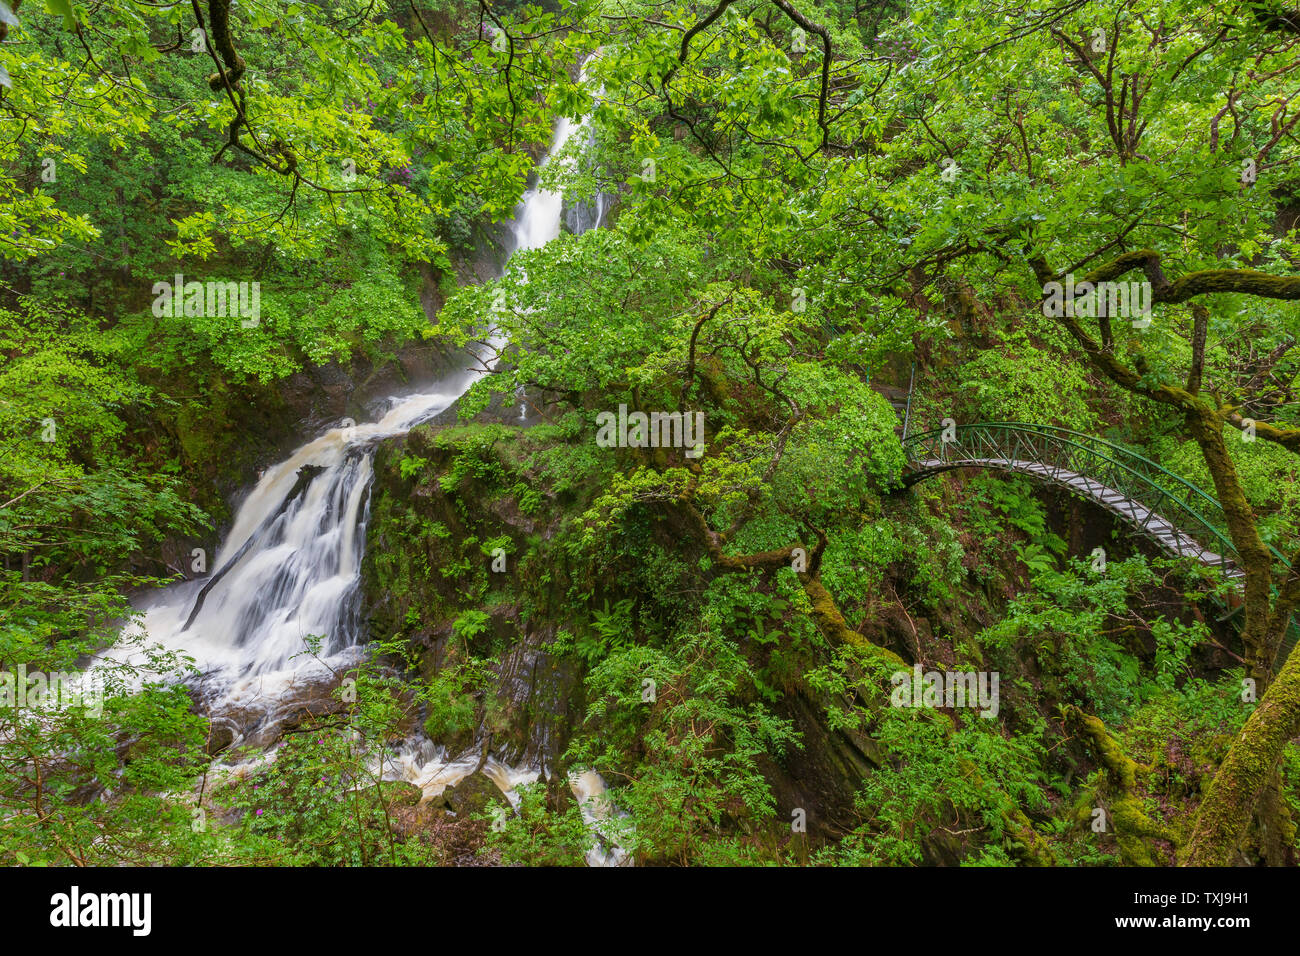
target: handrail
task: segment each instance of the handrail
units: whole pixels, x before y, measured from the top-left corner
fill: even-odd
[[[1190,503],[1170,494],[1170,490],[1128,464],[1123,459],[1140,463],[1187,492],[1191,498],[1207,504],[1212,513],[1224,515],[1219,501],[1202,489],[1135,451],[1092,435],[1050,425],[1010,421],[1006,422],[980,422],[955,426],[958,433],[989,430],[1036,435],[1055,439],[1060,444],[1080,449],[1120,468],[1137,478],[1141,483],[1167,495],[1225,546],[1239,562],[1240,556],[1230,538],[1225,533],[1226,515],[1218,525],[1195,509]],[[937,428],[905,438],[902,443],[910,464],[920,460],[913,450],[941,435],[946,429]],[[915,470],[903,479],[909,484],[940,471],[960,466],[961,458],[943,468]],[[1290,566],[1284,556],[1270,544],[1269,549],[1275,558]],[[939,442],[944,451],[951,445],[960,446],[959,442]],[[1110,451],[1113,455],[1104,455],[1091,446],[1099,446]]]
[[[902,440],[905,444],[908,439],[908,434],[910,422],[913,392],[915,381],[916,364],[914,360],[911,367],[902,432]]]
[[[957,433],[969,429],[996,429],[1027,432],[1036,434],[1053,433],[1070,436],[1092,444],[1103,446],[1148,465],[1182,485],[1195,495],[1205,500],[1214,507],[1219,508],[1219,502],[1201,489],[1155,462],[1125,447],[1091,435],[1056,426],[1012,421],[1000,422],[981,422],[955,426]],[[906,451],[908,446],[918,444],[924,439],[937,435],[941,436],[945,429],[939,428],[915,435],[904,441]]]
[[[1227,523],[1221,504],[1205,491],[1135,451],[1091,435],[1056,426],[1021,422],[981,422],[953,426],[957,440],[943,441],[944,427],[908,436],[905,423],[902,442],[910,471],[902,476],[905,487],[937,473],[965,466],[993,468],[1005,463],[1005,470],[1032,475],[1036,472],[1012,467],[1019,462],[1057,471],[1039,477],[1089,497],[1131,523],[1166,549],[1183,556],[1182,539],[1195,546],[1198,554],[1216,557],[1222,574],[1230,576],[1229,564],[1240,576],[1240,554],[1225,531]],[[1183,531],[1179,523],[1166,516],[1166,501],[1221,546],[1218,554],[1203,546],[1202,538]],[[1293,615],[1279,651],[1279,665],[1300,640],[1300,626]],[[1094,481],[1100,491],[1115,492],[1128,507],[1127,513],[1103,494],[1090,495]],[[1174,545],[1150,528],[1156,518],[1169,528]],[[961,438],[971,439],[993,454],[982,458],[974,448],[966,448]],[[1059,479],[1061,470],[1084,480],[1086,487]],[[1095,467],[1086,470],[1074,459],[1081,451]],[[1270,545],[1268,550],[1287,568],[1291,565],[1279,551]],[[1043,448],[1026,447],[1026,437],[1042,440]],[[1020,451],[1038,452],[1035,458],[1019,458]],[[1095,475],[1098,463],[1107,483]],[[1146,514],[1145,521],[1137,521],[1138,509]],[[999,440],[1013,434],[1014,444]],[[1220,519],[1218,525],[1200,510]],[[959,457],[949,457],[954,449]]]

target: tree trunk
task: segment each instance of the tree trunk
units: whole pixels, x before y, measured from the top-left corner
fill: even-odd
[[[1286,743],[1300,732],[1300,654],[1292,653],[1231,746],[1211,783],[1199,810],[1183,863],[1192,866],[1222,866],[1230,863],[1234,852],[1244,837],[1259,798],[1274,775]]]

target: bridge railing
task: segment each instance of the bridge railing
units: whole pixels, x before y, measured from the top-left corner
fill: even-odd
[[[1134,451],[1097,437],[1054,426],[1017,422],[985,422],[932,430],[907,437],[903,447],[914,470],[904,480],[909,483],[936,471],[968,465],[994,467],[1003,461],[1015,471],[1037,475],[1055,484],[1077,489],[1178,554],[1197,554],[1204,564],[1218,566],[1227,576],[1239,575],[1239,557],[1227,532],[1227,520],[1217,500],[1194,485]]]
[[[1204,565],[1216,567],[1227,579],[1241,578],[1240,557],[1227,532],[1227,518],[1218,500],[1198,487],[1130,449],[1087,434],[1054,426],[1017,422],[983,422],[927,431],[904,437],[903,444],[911,470],[903,476],[906,485],[937,472],[965,466],[987,467],[1036,476],[1059,486],[1070,488],[1098,503],[1137,528],[1172,553],[1195,557]],[[1280,666],[1300,639],[1300,624],[1293,615],[1276,666]],[[1275,559],[1288,568],[1288,562],[1276,548],[1269,547]]]

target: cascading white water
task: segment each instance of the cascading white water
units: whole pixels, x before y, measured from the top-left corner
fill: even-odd
[[[570,789],[577,801],[587,830],[595,837],[595,845],[586,851],[585,858],[588,865],[594,867],[626,866],[632,864],[631,856],[617,842],[620,832],[618,821],[628,815],[615,807],[608,798],[606,781],[593,769],[571,772],[569,779]]]
[[[566,218],[566,223],[572,233],[578,234],[602,227],[606,215],[616,197],[598,188],[589,201],[580,199],[570,202]],[[585,140],[579,150],[585,153],[595,145],[594,129],[587,127],[585,131]],[[604,95],[604,87],[596,92],[596,102],[600,102]]]
[[[197,686],[206,709],[235,725],[237,737],[255,743],[275,730],[275,717],[296,699],[357,660],[360,634],[358,597],[375,443],[398,435],[447,408],[483,373],[459,373],[434,391],[399,398],[378,422],[331,429],[267,471],[242,504],[207,578],[167,587],[145,606],[139,639],[194,658],[200,677]],[[315,654],[309,652],[309,636],[321,639]],[[136,650],[125,658],[139,664],[143,652]]]
[[[142,642],[191,657],[200,675],[196,689],[205,712],[230,726],[233,742],[267,746],[277,736],[281,720],[304,702],[319,698],[341,672],[360,659],[363,636],[359,619],[359,588],[375,448],[379,441],[401,435],[449,408],[486,371],[478,370],[449,375],[431,391],[393,398],[380,421],[334,428],[297,449],[288,459],[268,469],[243,501],[206,578],[172,585],[140,603],[143,615],[124,650],[111,650],[103,656],[132,664],[143,664]],[[453,755],[418,734],[381,759],[383,776],[417,784],[428,799],[477,770],[487,774],[515,804],[513,787],[538,779],[538,768],[509,768],[481,752]],[[538,248],[559,236],[563,206],[562,192],[534,187],[523,195],[513,223],[513,252]],[[559,119],[548,156],[555,156],[586,123]],[[592,864],[625,862],[617,848],[588,856]],[[590,771],[578,796],[600,796]],[[598,196],[595,221],[575,223],[575,233],[598,224],[604,210]],[[607,814],[603,804],[596,810],[583,806],[593,824]],[[314,653],[308,649],[311,636],[321,639]],[[478,356],[481,366],[491,348]]]
[[[296,450],[290,458],[268,469],[240,507],[207,578],[170,586],[143,605],[142,638],[150,643],[193,657],[201,676],[200,689],[210,712],[235,714],[242,738],[261,728],[294,688],[316,683],[355,660],[360,635],[358,597],[375,444],[400,434],[448,409],[485,371],[466,372],[444,379],[434,391],[391,399],[391,409],[377,422],[334,428]],[[559,191],[532,188],[524,194],[515,217],[511,252],[538,248],[559,235],[563,197]],[[549,155],[557,154],[581,124],[562,118],[558,121]],[[309,636],[321,638],[316,655],[307,653]],[[138,664],[142,656],[137,650],[125,659]]]

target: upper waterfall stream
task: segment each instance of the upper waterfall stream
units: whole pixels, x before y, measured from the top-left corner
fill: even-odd
[[[206,578],[175,584],[141,600],[143,639],[164,649],[193,657],[201,677],[204,697],[213,713],[245,709],[257,698],[270,707],[294,686],[350,661],[363,638],[358,595],[376,443],[402,434],[445,411],[487,372],[464,370],[446,377],[429,391],[391,397],[387,413],[378,421],[332,428],[298,448],[289,458],[267,469],[241,504]],[[513,251],[539,248],[560,234],[563,194],[535,187],[524,193],[513,223]],[[547,159],[559,151],[582,124],[560,118]],[[317,659],[308,653],[307,637],[322,637]]]
[[[144,644],[193,658],[199,676],[193,681],[201,707],[215,724],[224,724],[233,743],[264,747],[273,744],[286,718],[331,689],[339,674],[360,659],[366,638],[360,603],[360,570],[365,547],[375,448],[380,441],[400,436],[451,407],[486,372],[483,368],[452,373],[423,392],[390,397],[387,412],[377,421],[331,428],[267,470],[243,500],[206,577],[175,584],[138,600],[142,618],[126,635],[134,639],[124,649],[107,651],[104,657],[138,665],[145,661]],[[485,753],[452,754],[418,733],[384,758],[383,776],[415,783],[430,797],[480,769],[514,801],[513,787],[538,778],[537,768],[509,768]],[[509,252],[539,248],[559,235],[564,205],[563,193],[534,186],[523,194],[512,224],[513,244]],[[560,117],[543,167],[586,124]],[[603,783],[589,770],[573,788],[580,797],[603,790]],[[593,214],[583,211],[574,231],[598,226],[606,197],[598,197]],[[625,861],[618,848],[589,855],[590,862]],[[484,366],[491,350],[481,347],[475,357]],[[320,646],[312,653],[308,638],[320,638]]]

